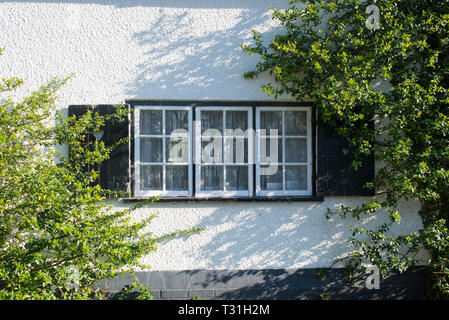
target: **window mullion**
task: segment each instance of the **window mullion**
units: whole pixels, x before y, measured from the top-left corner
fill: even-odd
[[[255,187],[257,196],[259,195],[261,190],[260,181],[260,128],[260,109],[256,108],[255,111],[255,128],[256,132],[255,139],[255,155],[254,153],[255,161],[255,167],[256,183]]]
[[[134,110],[135,120],[134,120],[136,124],[135,129],[134,155],[135,169],[134,181],[135,185],[134,186],[135,190],[140,190],[140,178],[141,180],[140,173],[140,120],[140,115],[141,111],[138,107]]]
[[[188,110],[188,131],[189,129],[188,136],[189,141],[188,146],[189,153],[188,160],[188,193],[191,197],[194,193],[193,179],[194,169],[193,171],[194,165],[193,161],[194,157],[194,146],[193,141],[194,143],[193,121],[194,117],[193,116],[194,108],[192,108]]]
[[[163,148],[162,153],[163,151],[162,160],[163,164],[162,173],[162,190],[165,191],[166,191],[166,139],[165,135],[166,131],[165,113],[165,109],[163,109],[162,112],[162,130]]]
[[[221,158],[223,165],[223,191],[226,192],[226,155],[225,140],[226,116],[226,112],[227,111],[223,110],[223,114],[222,133],[221,145],[222,151],[222,160]]]
[[[195,190],[196,192],[200,192],[201,184],[201,161],[202,163],[201,154],[202,135],[201,132],[201,109],[197,109],[196,112],[196,116],[194,137],[195,143],[194,141],[195,148],[194,153],[195,151]]]
[[[282,171],[282,190],[285,191],[286,189],[285,170],[286,172],[285,162],[286,164],[285,157],[286,156],[285,149],[285,142],[286,144],[285,135],[285,112],[283,109],[282,114],[281,132],[282,136],[282,167],[281,165]]]
[[[253,167],[254,160],[253,156],[254,150],[254,142],[253,129],[254,131],[253,122],[253,109],[249,109],[251,110],[248,110],[248,125],[247,123],[248,131],[247,139],[248,151],[248,156],[247,154],[248,160],[247,166],[248,170],[248,194],[249,196],[254,195],[254,186],[253,179],[254,171],[253,173],[254,165]],[[248,129],[252,128],[252,130]]]

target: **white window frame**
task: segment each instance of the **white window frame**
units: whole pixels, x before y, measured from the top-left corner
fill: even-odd
[[[190,107],[176,106],[144,106],[138,105],[134,107],[134,146],[135,182],[135,196],[139,197],[166,196],[171,196],[175,197],[180,196],[192,196],[193,192],[193,163],[192,159],[193,155],[192,116],[192,111]],[[165,134],[166,123],[165,120],[165,110],[169,110],[188,111],[188,163],[172,163],[166,162],[166,138],[170,138],[170,135]],[[162,162],[154,163],[142,163],[140,160],[140,137],[147,137],[162,138]],[[188,190],[176,191],[166,191],[166,165],[167,166],[178,165],[188,166]],[[162,165],[162,190],[140,190],[140,172],[141,164],[148,165]],[[140,112],[143,110],[162,110],[162,135],[140,135]]]
[[[256,195],[262,197],[285,196],[312,196],[312,171],[313,167],[312,140],[312,112],[310,107],[256,107],[256,174]],[[282,162],[277,163],[282,169],[282,190],[261,190],[260,167],[261,167],[259,149],[260,151],[260,140],[261,136],[260,121],[260,115],[261,111],[282,111],[282,131],[280,135],[270,137],[278,137],[283,139],[282,148]],[[307,136],[286,136],[290,138],[307,138],[307,162],[298,163],[286,162],[285,151],[285,111],[305,111],[307,114]],[[286,190],[285,181],[285,165],[307,165],[307,190]]]
[[[195,142],[194,146],[195,154],[195,197],[201,198],[214,197],[221,197],[225,198],[230,197],[251,197],[253,194],[253,174],[254,152],[253,116],[253,108],[236,106],[229,107],[207,106],[196,107],[195,134]],[[224,168],[223,179],[223,190],[211,190],[209,191],[201,190],[201,165],[216,165],[213,163],[201,163],[201,143],[202,139],[201,130],[201,111],[223,111],[223,139],[222,143],[225,143],[224,137],[226,137],[226,133],[225,129],[226,125],[226,111],[248,111],[248,129],[247,133],[248,145],[248,163],[241,163],[240,165],[247,165],[248,169],[248,190],[238,190],[226,191],[226,166],[239,165],[238,163],[226,163],[226,148],[223,147],[222,159]],[[206,137],[215,138],[212,136],[204,136]]]

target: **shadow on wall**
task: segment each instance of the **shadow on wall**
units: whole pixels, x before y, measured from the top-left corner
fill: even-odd
[[[338,299],[418,299],[422,293],[424,282],[422,269],[412,269],[402,274],[393,274],[381,279],[379,290],[368,290],[365,285],[366,274],[356,279],[355,287],[345,279],[345,269],[339,269],[343,265],[335,265],[336,269],[323,273],[321,268],[330,268],[334,259],[352,251],[354,247],[346,240],[350,235],[349,224],[356,227],[375,228],[385,221],[381,218],[373,215],[359,221],[351,218],[342,219],[337,217],[326,220],[325,209],[337,206],[342,200],[337,198],[320,203],[225,203],[159,203],[137,210],[133,216],[138,220],[157,210],[159,214],[148,228],[156,235],[192,227],[203,227],[204,231],[197,234],[178,237],[160,243],[157,251],[145,257],[142,262],[151,265],[150,271],[141,270],[138,274],[140,281],[151,286],[157,298],[193,298],[199,296],[203,299],[319,299],[323,298]],[[417,227],[417,217],[410,215],[402,220],[398,232]],[[108,284],[112,292],[119,290],[126,283],[113,281]],[[361,199],[347,199],[344,203],[349,206],[360,205]]]
[[[256,203],[250,202],[228,203],[195,203],[191,204],[173,203],[155,203],[154,208],[159,211],[159,215],[152,222],[148,230],[157,234],[164,234],[179,229],[186,229],[194,227],[201,227],[205,230],[195,235],[170,240],[160,244],[158,251],[146,257],[145,262],[152,266],[152,270],[175,270],[212,269],[216,270],[317,268],[324,267],[343,267],[342,263],[334,264],[336,258],[343,258],[355,249],[348,240],[352,233],[349,227],[371,229],[376,229],[388,219],[388,214],[369,215],[359,220],[349,217],[343,219],[337,216],[326,219],[326,208],[336,208],[343,202],[340,198],[329,198],[321,203]],[[397,208],[403,212],[408,212],[391,231],[392,235],[417,231],[421,225],[419,217],[415,212],[414,203],[405,203]],[[352,207],[362,204],[365,199],[345,198],[344,205]],[[137,212],[136,218],[142,218],[154,211],[149,207]],[[426,253],[422,252],[416,257],[425,262]]]
[[[341,299],[418,299],[422,293],[424,282],[422,269],[411,269],[402,274],[394,273],[380,280],[380,290],[368,290],[365,285],[367,274],[360,275],[354,284],[347,281],[344,269],[337,268],[326,271],[320,268],[331,266],[334,258],[351,251],[352,247],[347,240],[350,224],[360,227],[373,228],[382,222],[374,216],[360,221],[338,218],[327,220],[324,214],[325,208],[334,206],[338,201],[329,200],[322,204],[310,203],[260,204],[248,203],[234,204],[210,203],[180,204],[157,203],[136,213],[135,218],[140,218],[158,209],[159,213],[153,225],[159,234],[193,226],[205,228],[201,233],[179,237],[159,243],[158,251],[146,257],[144,262],[152,266],[151,270],[137,272],[142,283],[151,286],[156,298],[193,298],[199,296],[203,299]],[[108,285],[112,292],[117,291],[127,283],[111,281]]]
[[[331,246],[338,245],[338,241],[332,242],[330,238],[326,240],[321,236],[317,237],[307,231],[318,230],[313,226],[316,219],[307,214],[307,210],[313,213],[313,205],[302,211],[303,206],[298,206],[297,210],[291,210],[291,206],[283,206],[248,208],[237,214],[243,207],[236,206],[230,208],[224,207],[218,209],[212,214],[204,218],[198,225],[203,225],[212,230],[217,230],[212,241],[200,249],[202,253],[210,262],[211,266],[227,266],[232,269],[242,268],[246,265],[253,268],[288,267],[284,263],[308,265],[316,261],[321,261],[328,252]]]
[[[134,83],[128,84],[127,96],[138,98],[153,96],[183,99],[195,98],[212,99],[239,99],[253,90],[260,94],[261,90],[254,86],[254,81],[243,81],[243,74],[257,64],[256,57],[251,57],[242,51],[240,46],[243,42],[252,40],[251,30],[262,24],[266,24],[269,17],[267,13],[268,6],[261,5],[250,10],[238,10],[238,14],[220,10],[206,11],[196,10],[190,11],[176,10],[175,12],[159,10],[158,16],[145,30],[134,34],[133,38],[144,52],[142,61],[136,66],[137,72]],[[264,35],[266,39],[270,39],[281,30],[272,26]]]
[[[261,84],[272,81],[268,74],[259,75],[259,79],[249,81],[242,78],[243,74],[255,67],[260,60],[257,56],[250,56],[240,48],[242,43],[252,43],[252,30],[257,29],[268,42],[283,29],[277,22],[271,19],[270,3],[277,7],[286,6],[289,2],[282,0],[251,0],[247,1],[199,0],[158,0],[154,1],[82,0],[55,1],[49,0],[0,0],[0,10],[12,13],[7,15],[9,28],[15,28],[25,17],[37,25],[38,29],[33,39],[39,39],[37,48],[39,63],[43,63],[37,70],[39,74],[67,74],[75,71],[78,75],[67,90],[72,90],[65,99],[82,103],[117,103],[126,99],[176,99],[265,100],[268,96],[260,88]],[[18,52],[31,42],[22,31],[19,41],[7,38]],[[22,59],[17,63],[25,69],[28,59]],[[60,41],[63,45],[50,49],[55,40]],[[44,63],[48,58],[50,62]]]
[[[161,255],[168,252],[178,252],[179,256],[164,255],[158,258],[158,253],[150,257],[148,263],[157,270],[170,269],[174,267],[181,269],[254,269],[319,267],[332,265],[334,258],[352,250],[351,244],[347,242],[348,230],[348,224],[340,220],[330,221],[325,218],[323,206],[319,204],[302,205],[286,204],[278,204],[271,206],[248,204],[228,204],[224,206],[210,204],[200,204],[200,217],[184,206],[173,205],[169,207],[159,203],[157,207],[160,211],[160,216],[154,221],[154,225],[160,227],[164,223],[169,233],[173,228],[204,227],[204,231],[197,235],[180,239],[173,239],[160,244]],[[357,225],[375,223],[375,217],[363,222],[353,222]],[[165,258],[166,265],[160,265],[160,258]],[[189,221],[189,215],[196,217]]]

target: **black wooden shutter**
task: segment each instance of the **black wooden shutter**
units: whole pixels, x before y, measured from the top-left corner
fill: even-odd
[[[374,156],[372,155],[362,157],[362,165],[356,170],[351,167],[353,159],[351,148],[345,137],[339,136],[335,132],[334,128],[318,119],[317,124],[318,133],[317,131],[317,196],[370,196],[374,195],[374,190],[364,188],[365,184],[374,180],[375,169],[374,164]],[[371,119],[368,125],[375,125]]]
[[[99,170],[99,184],[105,189],[116,191],[130,192],[130,141],[121,144],[110,153],[110,158],[101,163]],[[120,139],[129,137],[129,119],[120,122],[116,119],[111,119],[105,122],[105,126],[103,129],[104,133],[101,139],[107,147]],[[87,110],[91,110],[101,115],[111,114],[115,112],[115,105],[105,105],[73,105],[69,106],[68,111],[69,116],[75,115],[80,116],[87,112]],[[95,139],[94,135],[89,135],[88,139]]]

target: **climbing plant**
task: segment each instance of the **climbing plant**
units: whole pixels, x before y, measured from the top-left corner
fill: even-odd
[[[449,192],[449,0],[332,0],[312,1],[298,0],[290,2],[288,9],[273,9],[273,17],[282,27],[282,31],[267,43],[258,32],[253,31],[253,44],[241,46],[246,53],[258,55],[260,59],[255,68],[244,75],[248,80],[268,71],[275,81],[263,85],[263,90],[270,95],[289,95],[301,101],[315,101],[320,118],[334,126],[339,134],[345,136],[354,150],[355,158],[352,166],[357,169],[361,155],[373,153],[379,163],[383,164],[376,174],[375,180],[366,185],[376,189],[376,195],[361,206],[340,208],[329,212],[344,217],[349,215],[356,218],[374,214],[385,217],[385,223],[376,229],[353,228],[353,235],[349,240],[356,246],[349,264],[359,266],[364,262],[375,264],[384,275],[391,270],[403,271],[419,262],[416,253],[425,248],[431,255],[427,263],[430,283],[427,297],[440,298],[449,296],[449,240],[448,236]],[[409,213],[399,210],[399,202],[413,199],[419,200],[423,229],[417,232],[393,236],[390,231],[393,225],[400,222],[402,216]],[[376,122],[374,129],[367,124],[367,120],[374,115]]]
[[[106,145],[101,141],[85,139],[89,135],[101,129],[107,120],[126,121],[129,111],[122,105],[118,105],[115,113],[101,117],[97,112],[89,111],[78,117],[67,117],[60,109],[56,101],[58,91],[69,79],[53,79],[18,102],[7,95],[22,85],[23,80],[13,77],[1,80],[0,89],[0,299],[105,299],[110,297],[109,292],[96,285],[101,281],[126,274],[133,275],[136,268],[148,267],[140,262],[142,256],[156,250],[158,240],[173,236],[195,232],[200,229],[181,230],[159,237],[154,237],[147,228],[154,215],[138,221],[131,219],[134,210],[153,201],[141,202],[126,209],[118,209],[106,204],[107,198],[127,196],[101,188],[98,182],[98,165],[109,157],[110,151],[128,139],[118,140],[111,145]],[[132,295],[144,299],[152,298],[149,289],[136,281],[122,291],[121,297]]]

